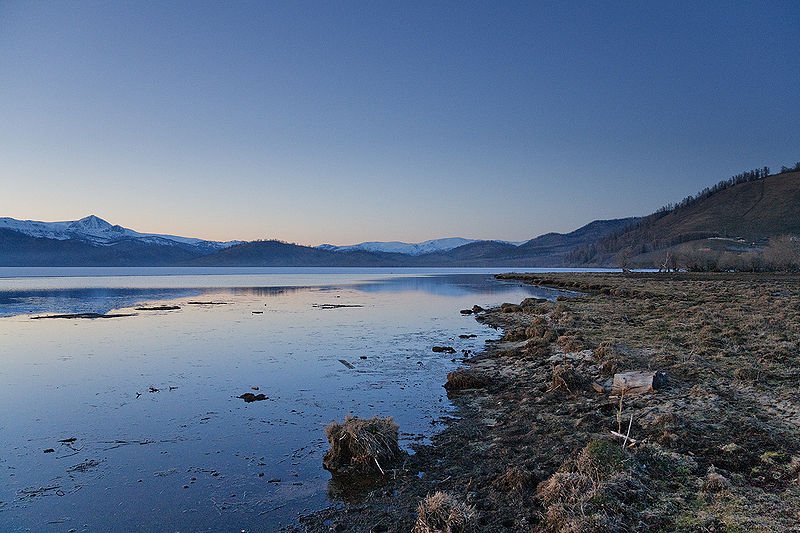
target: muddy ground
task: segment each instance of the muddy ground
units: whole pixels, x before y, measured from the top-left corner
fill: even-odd
[[[333,484],[331,490],[350,502],[301,519],[300,531],[412,531],[419,502],[427,495],[441,490],[478,510],[472,531],[800,531],[800,276],[756,274],[564,274],[503,276],[581,292],[585,295],[553,303],[531,300],[511,303],[477,315],[478,320],[503,329],[505,337],[469,363],[469,371],[478,374],[486,386],[454,393],[459,415],[427,445],[388,474],[386,482],[361,498]],[[650,394],[619,396],[594,390],[616,373],[635,370],[666,371],[667,384]]]

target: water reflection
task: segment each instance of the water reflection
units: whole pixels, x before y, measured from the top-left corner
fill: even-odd
[[[450,274],[448,275],[436,275],[393,278],[366,282],[354,285],[358,290],[369,293],[382,293],[414,291],[432,295],[455,297],[473,295],[485,295],[498,296],[515,294],[519,293],[520,284],[516,282],[507,283],[496,280],[493,274]],[[544,298],[554,299],[561,292],[544,287],[527,286],[526,290],[532,295]]]
[[[45,289],[0,291],[0,317],[8,317],[23,314],[54,313],[72,314],[77,313],[93,313],[104,314],[114,309],[129,307],[148,301],[174,299],[198,295],[202,291],[194,289],[148,289],[126,288],[87,288],[83,289]]]
[[[322,286],[303,285],[293,286],[262,286],[246,287],[238,286],[166,288],[113,287],[6,289],[0,291],[0,318],[24,314],[53,313],[63,314],[90,313],[104,314],[116,309],[145,304],[149,302],[201,296],[214,293],[274,298],[305,291],[329,293],[350,289],[369,294],[418,292],[428,295],[455,297],[474,295],[489,295],[499,297],[505,294],[511,295],[519,292],[519,283],[497,282],[491,274],[452,274],[444,275],[406,276],[364,280],[349,279],[338,285]],[[554,299],[559,291],[542,287],[528,287],[527,292],[538,297]],[[47,281],[52,284],[52,277]]]

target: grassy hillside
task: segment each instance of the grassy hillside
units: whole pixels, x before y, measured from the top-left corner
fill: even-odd
[[[682,209],[677,209],[654,222],[652,229],[668,238],[695,233],[709,232],[721,237],[741,238],[752,241],[762,240],[776,235],[789,233],[794,234],[800,233],[800,172],[770,176],[761,180],[737,185],[714,194],[706,200]]]
[[[571,253],[567,261],[576,264],[616,264],[628,260],[635,264],[659,266],[654,261],[656,257],[664,257],[669,250],[686,254],[701,250],[717,250],[721,247],[728,251],[738,253],[755,250],[765,245],[769,239],[782,235],[800,235],[800,172],[793,171],[732,185],[710,192],[706,191],[682,205],[660,211],[642,219],[627,230],[610,235]]]

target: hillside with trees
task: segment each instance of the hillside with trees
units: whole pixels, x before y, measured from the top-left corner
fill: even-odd
[[[794,257],[800,236],[800,162],[793,167],[783,167],[780,173],[770,174],[767,167],[738,174],[675,204],[669,204],[626,228],[573,251],[567,257],[567,262],[576,265],[642,266],[699,270],[764,270],[797,268]]]

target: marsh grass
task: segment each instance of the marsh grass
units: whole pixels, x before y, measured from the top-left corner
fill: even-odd
[[[398,444],[398,426],[391,417],[383,418],[376,417],[364,419],[347,415],[343,423],[332,422],[324,429],[330,448],[323,458],[323,466],[335,476],[368,476],[386,475],[386,470],[403,454]]]
[[[459,501],[448,493],[442,492],[436,492],[425,497],[420,503],[417,509],[417,518],[412,533],[468,533],[477,531],[477,512],[474,507]]]

